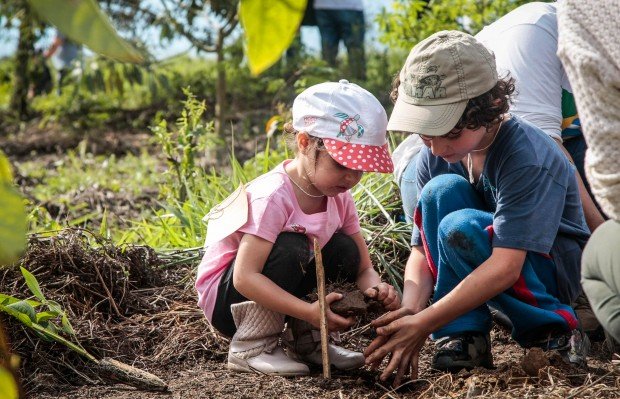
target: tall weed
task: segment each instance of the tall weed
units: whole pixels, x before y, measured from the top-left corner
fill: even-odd
[[[176,123],[176,129],[169,129],[166,120],[162,120],[155,126],[151,128],[155,140],[161,148],[165,156],[169,168],[165,175],[167,179],[162,191],[165,196],[171,196],[179,202],[185,202],[190,194],[197,188],[199,171],[196,167],[198,157],[203,153],[219,144],[213,126],[213,122],[206,122],[203,118],[206,108],[205,100],[199,101],[189,88],[185,88],[184,92],[188,98],[183,102],[184,106],[180,117]]]

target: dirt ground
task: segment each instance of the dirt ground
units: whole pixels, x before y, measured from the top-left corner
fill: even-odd
[[[146,247],[117,247],[89,232],[73,229],[55,238],[33,237],[21,262],[37,277],[46,296],[60,303],[65,310],[83,347],[97,358],[112,358],[156,375],[167,384],[167,392],[151,392],[113,382],[91,364],[59,344],[44,341],[2,313],[0,319],[8,334],[13,350],[20,358],[21,384],[28,398],[106,399],[195,398],[367,398],[620,398],[620,368],[611,361],[611,355],[600,341],[594,343],[587,370],[580,370],[565,365],[552,356],[541,358],[540,366],[526,372],[534,362],[530,359],[522,365],[526,351],[515,344],[504,330],[495,326],[492,332],[495,369],[479,369],[452,374],[433,371],[429,367],[433,344],[427,343],[422,352],[419,379],[406,381],[397,390],[378,380],[379,372],[366,369],[348,372],[333,371],[331,380],[324,380],[318,367],[313,368],[310,377],[290,378],[231,373],[226,368],[227,341],[214,333],[197,307],[193,284],[197,253],[159,254]],[[17,269],[0,271],[0,292],[23,298],[29,293]],[[364,321],[343,336],[345,347],[361,350],[371,341],[373,332]],[[12,156],[25,156],[40,151],[60,154],[65,150],[50,144],[39,149],[16,145]],[[132,149],[141,146],[141,139],[133,139]],[[134,150],[121,147],[120,153]],[[173,266],[167,266],[172,259],[177,263]]]
[[[44,342],[12,320],[2,317],[15,351],[22,359],[22,385],[30,398],[102,398],[135,399],[158,398],[253,398],[257,395],[266,398],[515,398],[529,397],[550,398],[620,398],[620,370],[610,361],[611,357],[601,342],[594,343],[587,370],[576,369],[565,364],[553,354],[543,354],[523,362],[526,351],[513,343],[507,332],[496,326],[492,331],[494,370],[478,369],[452,374],[433,371],[429,367],[433,346],[428,342],[422,352],[420,377],[414,381],[407,380],[397,390],[378,380],[378,372],[366,369],[348,372],[333,372],[332,379],[324,381],[319,367],[314,367],[310,377],[290,378],[231,373],[226,368],[227,341],[214,333],[195,304],[195,296],[191,286],[194,264],[179,265],[173,270],[164,268],[166,261],[146,247],[117,248],[99,239],[100,248],[94,249],[91,234],[73,229],[53,239],[34,238],[23,260],[40,281],[43,293],[65,307],[83,347],[98,358],[113,358],[158,376],[167,384],[167,392],[150,392],[122,384],[114,384],[86,362],[60,345]],[[362,350],[374,336],[365,320],[343,336],[345,347]],[[0,278],[2,293],[9,289],[13,295],[24,297],[24,287],[17,273],[6,270]]]

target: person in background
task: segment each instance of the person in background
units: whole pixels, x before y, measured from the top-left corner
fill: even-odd
[[[321,38],[322,57],[331,67],[336,67],[339,44],[342,40],[347,50],[350,76],[357,80],[366,80],[366,62],[364,42],[365,28],[363,0],[314,0],[314,7],[316,22],[318,26]]]
[[[616,341],[620,342],[620,55],[620,30],[612,15],[620,15],[620,5],[619,1],[567,0],[559,5],[559,45],[558,52],[573,88],[583,127],[583,131],[588,147],[585,159],[585,170],[592,192],[606,215],[610,218],[594,232],[585,249],[582,264],[582,285],[596,316],[606,330]]]
[[[56,70],[56,81],[58,94],[60,94],[63,84],[66,78],[73,69],[73,62],[77,59],[80,48],[80,46],[69,39],[61,32],[57,30],[52,43],[43,54],[46,59],[52,59],[52,62]]]
[[[314,9],[314,0],[308,0],[301,23],[294,37],[292,42],[285,52],[285,58],[287,69],[286,74],[293,74],[299,66],[300,56],[302,55],[303,45],[301,37],[301,28],[305,26],[316,26],[317,24]]]
[[[46,63],[41,50],[35,50],[32,58],[31,67],[31,85],[28,92],[28,98],[30,99],[43,94],[49,94],[53,88],[53,82],[50,70]]]
[[[418,156],[417,178],[419,198],[414,214],[413,248],[405,268],[402,307],[372,322],[379,335],[365,351],[367,364],[377,368],[388,354],[392,356],[381,377],[384,381],[396,369],[395,386],[412,366],[412,378],[416,378],[419,352],[430,333],[437,344],[431,368],[452,371],[493,366],[489,331],[492,325],[489,304],[502,311],[512,321],[512,336],[520,345],[558,351],[566,361],[585,366],[589,343],[569,302],[579,291],[579,267],[582,249],[589,237],[573,167],[555,142],[535,126],[508,112],[511,94],[514,90],[513,79],[499,78],[493,54],[471,35],[456,31],[441,31],[420,42],[411,51],[400,73],[398,95],[387,130],[419,134],[424,145]]]
[[[360,180],[364,172],[391,173],[393,168],[386,138],[387,116],[381,104],[372,94],[357,85],[342,80],[312,86],[297,96],[292,107],[293,123],[285,125],[285,131],[296,154],[295,158],[284,162],[247,185],[247,222],[224,237],[208,245],[198,269],[196,285],[199,299],[198,303],[213,326],[225,336],[232,337],[228,357],[228,368],[235,371],[282,375],[304,375],[310,373],[306,363],[322,364],[319,329],[319,302],[309,303],[300,299],[317,287],[312,239],[316,237],[322,249],[326,281],[355,283],[362,292],[381,301],[387,310],[394,310],[400,307],[400,298],[392,286],[383,282],[373,267],[359,224],[358,214],[350,191]],[[355,369],[364,365],[363,354],[329,344],[330,362],[338,369]],[[328,330],[335,332],[348,328],[354,323],[353,319],[339,316],[327,309]],[[287,317],[289,317],[283,341],[289,350],[290,357],[277,345]],[[336,292],[326,295],[327,304],[342,298]]]

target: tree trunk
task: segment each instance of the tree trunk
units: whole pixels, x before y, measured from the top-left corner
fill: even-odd
[[[21,120],[26,120],[29,112],[27,98],[30,84],[29,69],[29,63],[33,56],[34,48],[33,16],[30,8],[26,1],[22,1],[23,14],[20,22],[19,33],[19,38],[15,61],[14,80],[13,85],[14,87],[10,104],[10,108],[14,115]]]

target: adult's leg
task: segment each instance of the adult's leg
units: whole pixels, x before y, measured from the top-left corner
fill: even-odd
[[[309,250],[307,237],[303,234],[293,233],[281,233],[277,239],[263,269],[262,273],[281,288],[290,293],[296,294],[303,280],[308,268]],[[222,334],[231,337],[236,330],[232,315],[230,305],[249,300],[237,291],[233,284],[234,262],[223,275],[218,286],[218,292],[212,319],[212,325]]]
[[[338,11],[328,10],[316,9],[315,14],[321,38],[322,57],[330,66],[335,67],[336,65],[336,59],[338,52],[338,48],[340,39],[338,23],[333,14]]]
[[[358,80],[366,80],[366,64],[364,40],[365,32],[365,24],[363,11],[349,10],[339,10],[339,15],[341,34],[344,43],[348,53],[348,62],[351,76]]]
[[[584,251],[582,258],[582,285],[596,316],[606,330],[614,337],[616,341],[620,342],[620,248],[618,244],[620,235],[620,222],[611,220],[601,225],[592,235]]]

